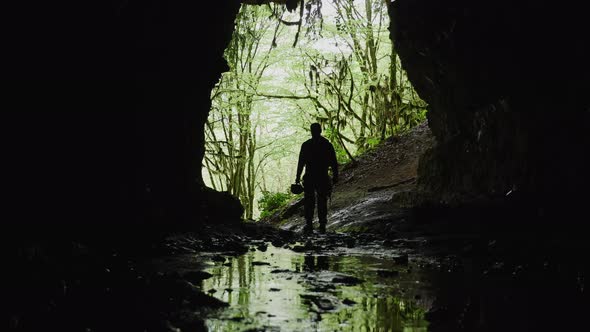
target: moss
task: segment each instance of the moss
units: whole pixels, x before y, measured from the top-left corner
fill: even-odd
[[[347,226],[344,226],[338,229],[337,230],[341,232],[348,233],[354,233],[352,234],[360,233],[364,233],[368,232],[369,228],[368,226],[364,225],[351,225]]]

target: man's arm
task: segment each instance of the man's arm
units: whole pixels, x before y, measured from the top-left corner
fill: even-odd
[[[330,164],[332,171],[333,177],[333,181],[334,183],[338,182],[339,173],[338,168],[338,164],[334,147],[330,143]]]
[[[299,155],[298,165],[297,168],[296,183],[300,183],[300,179],[303,169],[305,165],[305,158],[304,153],[305,155],[304,146],[303,144],[301,147],[301,149]]]

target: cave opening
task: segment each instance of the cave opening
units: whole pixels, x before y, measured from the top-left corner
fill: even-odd
[[[187,0],[113,1],[63,6],[54,2],[10,2],[3,37],[5,94],[3,167],[7,167],[1,236],[5,247],[4,312],[9,331],[316,331],[547,331],[578,330],[587,324],[587,211],[590,159],[589,47],[586,6],[581,2],[562,4],[547,1],[479,2],[463,0],[388,0],[389,31],[410,82],[428,105],[428,120],[398,136],[363,135],[365,146],[355,147],[357,138],[333,123],[334,119],[303,103],[296,121],[284,121],[302,136],[290,136],[295,147],[306,137],[309,122],[321,120],[338,145],[340,133],[355,142],[345,146],[357,162],[344,164],[330,209],[335,212],[326,232],[302,233],[301,206],[294,205],[266,223],[240,222],[241,204],[229,195],[201,186],[210,174],[201,172],[201,156],[221,141],[206,145],[204,127],[211,108],[212,89],[228,66],[222,54],[230,40],[242,1],[269,9],[262,17],[274,16],[269,27],[300,32],[278,41],[272,52],[313,42],[314,33],[329,34],[327,12],[322,31],[313,19],[318,0],[256,0],[203,2]],[[242,91],[250,91],[257,111],[272,108],[278,113],[289,106],[271,106],[307,89],[323,91],[332,83],[322,71],[309,78],[310,64],[279,69],[300,72],[299,90],[260,91],[278,98],[255,95],[250,85],[214,105],[247,100]],[[269,132],[289,132],[265,112],[259,114]],[[303,25],[278,23],[280,3],[288,3],[283,20]],[[404,170],[384,183],[381,179],[393,169]],[[271,168],[294,171],[291,161]],[[227,190],[226,182],[217,180],[216,189]],[[332,92],[323,105],[338,99]],[[329,69],[339,63],[328,56]],[[292,182],[292,175],[284,175],[284,183]],[[349,157],[342,147],[340,158]]]
[[[251,220],[267,217],[296,197],[288,192],[289,185],[294,182],[300,145],[309,137],[309,125],[315,121],[323,126],[323,135],[334,145],[339,164],[354,163],[358,157],[391,138],[403,134],[425,121],[428,105],[417,94],[403,69],[389,33],[390,20],[387,3],[380,0],[353,1],[302,1],[291,11],[286,4],[272,2],[261,5],[243,4],[237,15],[233,36],[224,54],[230,70],[223,73],[211,93],[212,106],[205,127],[205,155],[203,160],[202,175],[206,185],[216,190],[226,191],[239,198],[244,208],[244,219]]]

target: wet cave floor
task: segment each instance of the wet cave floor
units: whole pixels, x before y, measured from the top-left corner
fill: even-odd
[[[230,258],[226,263],[218,262],[205,269],[214,276],[202,282],[202,289],[215,297],[230,304],[229,308],[218,312],[207,318],[206,325],[212,331],[241,331],[247,328],[283,331],[384,330],[397,331],[427,331],[428,324],[424,316],[431,306],[432,296],[429,292],[430,283],[420,264],[428,264],[425,259],[415,259],[410,265],[405,256],[394,250],[380,250],[372,247],[352,248],[337,248],[330,250],[303,253],[268,245],[264,251],[256,250],[238,257]]]
[[[431,331],[587,331],[586,315],[589,302],[585,286],[588,269],[587,253],[588,245],[583,232],[560,231],[554,227],[543,234],[529,232],[530,227],[512,228],[510,233],[503,226],[500,232],[455,232],[466,226],[434,223],[399,233],[334,233],[309,235],[278,229],[269,225],[241,223],[230,227],[202,226],[199,231],[170,234],[163,238],[142,240],[129,234],[121,237],[121,242],[61,242],[57,245],[23,247],[7,261],[5,299],[10,331],[164,331],[389,331],[400,332]]]
[[[541,253],[532,259],[529,254],[509,253],[512,248],[501,240],[485,240],[465,235],[452,237],[442,246],[436,246],[436,238],[381,240],[378,235],[334,233],[317,234],[307,237],[298,236],[285,244],[262,240],[252,240],[247,244],[248,252],[238,254],[221,251],[181,256],[173,259],[174,265],[194,264],[207,274],[205,279],[193,281],[200,291],[229,305],[222,308],[204,311],[201,315],[205,329],[211,331],[464,331],[558,331],[566,327],[577,327],[583,320],[584,293],[583,264],[571,264]],[[448,248],[448,243],[454,243],[455,248]]]

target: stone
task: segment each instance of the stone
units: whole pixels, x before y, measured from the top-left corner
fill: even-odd
[[[267,262],[258,261],[254,261],[253,260],[252,265],[257,266],[270,266],[271,264]]]
[[[220,255],[216,255],[212,257],[211,256],[211,260],[215,262],[225,262],[226,260],[226,258]]]
[[[394,256],[394,260],[396,264],[405,265],[407,265],[409,262],[409,258],[408,254],[402,254],[404,255]]]
[[[351,306],[357,303],[356,301],[351,300],[347,298],[343,300],[342,303],[346,305]]]
[[[364,280],[351,276],[337,276],[339,277],[334,277],[332,280],[333,283],[338,283],[348,285],[356,285],[361,283],[365,281]]]
[[[377,270],[377,275],[384,278],[389,278],[398,277],[399,275],[399,271],[391,270]]]
[[[292,272],[291,270],[287,269],[275,269],[270,272],[270,273],[274,274],[279,273],[285,273]]]
[[[300,297],[306,301],[310,303],[312,303],[316,305],[320,311],[329,311],[335,309],[335,307],[333,303],[329,299],[319,296],[321,295],[309,294],[300,294]]]
[[[194,282],[196,282],[207,279],[212,277],[213,275],[207,272],[201,271],[188,271],[182,275],[183,279]]]
[[[263,243],[259,245],[258,244],[257,249],[262,252],[266,252],[268,247],[268,244],[264,243]]]

